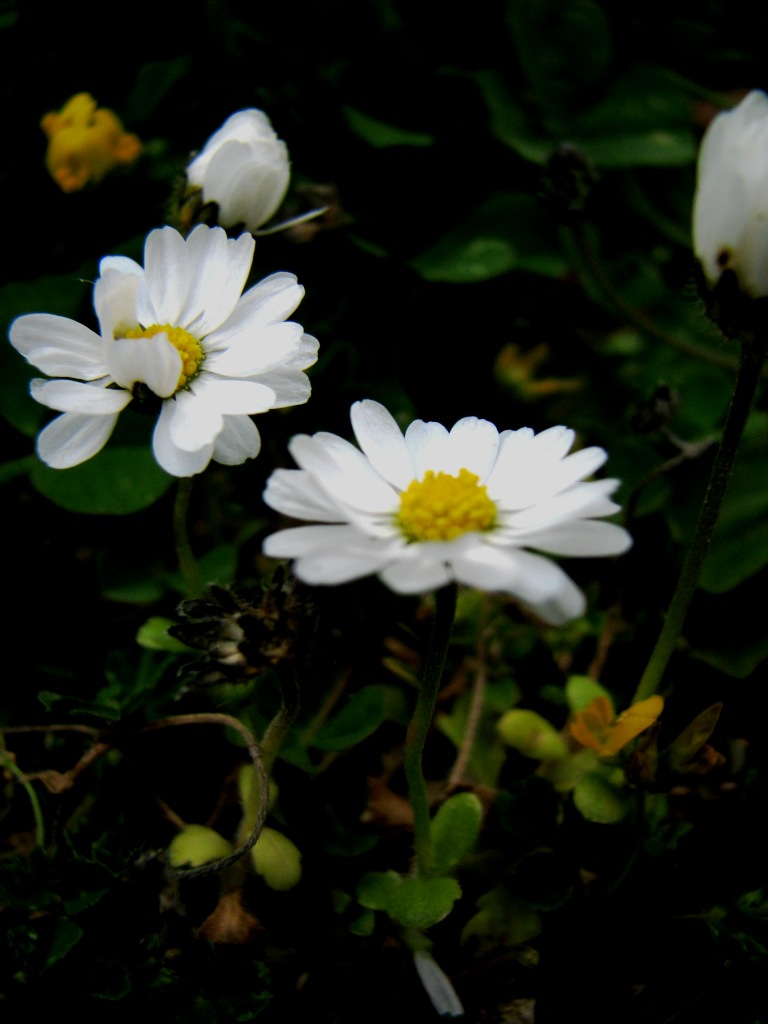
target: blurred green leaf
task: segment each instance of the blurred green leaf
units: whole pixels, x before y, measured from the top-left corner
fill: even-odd
[[[461,895],[461,888],[453,878],[406,878],[398,888],[394,890],[386,910],[392,919],[403,926],[421,929],[427,929],[445,918],[451,911],[455,902]]]
[[[162,617],[151,617],[142,624],[137,633],[136,640],[139,645],[150,650],[160,650],[172,653],[184,653],[194,650],[181,641],[169,635],[168,626],[175,624],[175,620]]]
[[[61,918],[57,923],[48,955],[45,962],[44,970],[50,967],[65,956],[80,940],[84,934],[84,928],[68,918]]]
[[[452,873],[464,857],[471,852],[476,842],[482,821],[483,813],[482,805],[475,794],[467,792],[453,795],[440,806],[431,823],[433,866],[435,872],[440,875]]]
[[[191,57],[181,56],[168,60],[152,62],[144,65],[139,69],[135,83],[120,114],[127,124],[139,124],[150,116],[175,84],[181,80],[190,70],[192,65]],[[198,143],[201,147],[205,140],[201,138]]]
[[[52,469],[39,461],[31,472],[31,480],[36,489],[55,504],[70,511],[89,514],[114,515],[129,514],[150,506],[166,493],[175,479],[163,471],[156,462],[149,448],[107,448],[82,464],[66,470]]]
[[[368,685],[352,696],[346,706],[328,722],[321,729],[312,740],[312,745],[321,750],[331,751],[342,750],[354,745],[373,733],[384,719],[384,697],[381,687]]]
[[[435,140],[430,134],[400,128],[374,118],[350,106],[343,107],[343,113],[352,131],[368,143],[377,148],[385,148],[395,146],[408,146],[423,147],[432,145]]]
[[[604,774],[595,772],[584,777],[575,786],[573,792],[575,806],[586,819],[595,823],[610,824],[622,820],[628,809],[627,798],[609,780]]]
[[[486,201],[458,226],[413,260],[412,265],[426,280],[459,283],[473,283],[498,276],[514,269],[555,277],[566,273],[567,264],[561,252],[553,224],[532,197],[519,193],[499,193]]]

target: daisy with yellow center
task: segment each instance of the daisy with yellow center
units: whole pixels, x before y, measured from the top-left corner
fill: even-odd
[[[604,450],[592,447],[570,454],[575,433],[561,426],[536,434],[528,428],[499,432],[491,422],[473,417],[462,419],[449,430],[437,423],[415,421],[403,434],[388,410],[370,399],[352,405],[351,422],[359,448],[331,433],[294,436],[289,448],[300,469],[274,471],[263,496],[270,507],[294,519],[314,522],[269,535],[263,547],[266,555],[293,559],[296,576],[310,584],[339,584],[375,573],[397,593],[420,593],[455,582],[512,595],[546,621],[559,625],[584,613],[583,594],[555,562],[539,554],[595,556],[620,554],[632,544],[626,530],[603,519],[619,509],[608,497],[619,483],[615,480],[587,481],[606,459]]]
[[[152,231],[145,242],[144,267],[123,256],[107,257],[101,261],[93,298],[100,329],[98,334],[73,320],[47,314],[31,314],[17,318],[10,327],[10,342],[34,365],[56,380],[32,380],[31,393],[39,402],[62,413],[39,434],[37,446],[41,459],[54,468],[69,468],[95,455],[110,437],[120,412],[139,397],[141,406],[160,410],[153,437],[153,450],[158,463],[173,476],[188,476],[201,472],[211,460],[236,465],[258,454],[261,439],[251,416],[274,408],[304,403],[311,391],[304,370],[316,360],[318,344],[296,323],[286,321],[304,295],[293,274],[275,273],[242,294],[252,263],[254,241],[249,234],[230,240],[222,229],[200,225],[186,239],[170,227]],[[159,401],[145,402],[148,393]]]

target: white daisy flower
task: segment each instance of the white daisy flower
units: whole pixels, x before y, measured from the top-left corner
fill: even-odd
[[[394,592],[418,594],[454,581],[485,590],[509,593],[548,622],[559,625],[584,614],[586,598],[559,566],[529,549],[554,555],[597,556],[622,554],[632,543],[626,529],[600,520],[620,509],[609,497],[619,483],[615,480],[585,481],[607,458],[605,451],[594,446],[569,455],[575,432],[560,425],[536,434],[529,428],[499,432],[491,422],[471,417],[462,419],[449,431],[439,423],[416,421],[403,434],[387,409],[370,399],[351,406],[352,426],[361,450],[334,434],[297,435],[289,446],[300,470],[277,469],[269,479],[263,500],[274,509],[295,519],[314,520],[319,524],[289,528],[265,538],[264,552],[272,557],[294,559],[294,572],[309,584],[338,584],[376,573]]]
[[[99,334],[73,320],[47,313],[19,316],[10,326],[10,342],[32,364],[56,380],[32,380],[31,393],[38,402],[64,413],[41,431],[36,445],[40,458],[53,468],[67,468],[82,463],[100,451],[112,433],[120,412],[134,400],[138,409],[160,410],[152,441],[156,460],[168,473],[181,477],[201,473],[212,459],[231,466],[258,455],[261,439],[250,415],[306,402],[311,392],[304,370],[317,360],[318,343],[296,323],[284,322],[301,300],[304,291],[291,273],[274,273],[242,294],[251,266],[255,243],[249,233],[230,241],[222,229],[199,226],[185,239],[170,226],[152,231],[146,239],[143,268],[127,257],[112,256],[102,259],[92,298],[100,327]]]
[[[752,298],[768,296],[768,96],[762,91],[752,91],[732,110],[718,114],[706,129],[698,159],[697,183],[693,211],[693,238],[694,250],[710,286],[716,285],[725,269],[734,271],[741,290]]]
[[[277,137],[267,116],[263,111],[252,108],[233,113],[208,140],[200,153],[191,160],[186,169],[188,185],[202,190],[203,203],[214,202],[218,204],[218,223],[226,227],[242,225],[250,231],[256,231],[274,215],[285,197],[290,177],[290,164],[286,144]]]

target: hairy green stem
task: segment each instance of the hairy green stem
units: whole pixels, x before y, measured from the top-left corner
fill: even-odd
[[[296,677],[293,666],[279,669],[279,677],[282,700],[281,707],[266,729],[261,742],[262,759],[267,777],[269,777],[278,752],[284,738],[298,713],[299,707],[299,691]]]
[[[32,809],[35,825],[35,838],[37,847],[43,849],[45,845],[45,827],[41,807],[37,795],[31,782],[26,779],[25,775],[18,767],[10,756],[0,756],[0,766],[9,770],[26,792]]]
[[[717,452],[694,535],[660,634],[633,699],[633,703],[647,698],[658,690],[666,667],[675,648],[710,545],[732,468],[762,370],[768,344],[768,338],[743,340],[740,365],[721,442]]]
[[[173,527],[175,546],[179,568],[184,582],[186,596],[190,598],[200,596],[204,589],[201,579],[198,565],[192,551],[187,528],[189,506],[194,478],[190,477],[179,478],[173,513]]]
[[[453,583],[436,591],[436,604],[431,639],[413,714],[406,735],[404,755],[404,767],[414,822],[414,839],[418,872],[420,877],[429,877],[432,869],[432,849],[429,801],[422,766],[423,752],[427,735],[433,718],[456,608],[457,588]]]

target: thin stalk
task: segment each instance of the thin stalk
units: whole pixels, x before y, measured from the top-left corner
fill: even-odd
[[[0,765],[9,770],[26,792],[32,809],[35,825],[35,838],[37,847],[43,849],[45,845],[45,827],[41,807],[35,790],[25,774],[20,770],[11,757],[0,757]]]
[[[633,703],[647,698],[657,691],[666,667],[675,648],[711,542],[729,478],[761,373],[768,345],[768,337],[743,341],[739,369],[721,442],[717,452],[694,535],[660,634],[633,699]]]
[[[432,850],[429,802],[422,764],[425,742],[434,714],[456,607],[457,589],[455,584],[451,584],[436,591],[436,604],[431,639],[413,714],[406,736],[404,754],[404,767],[414,822],[414,840],[419,877],[429,877],[432,869]]]
[[[289,667],[279,672],[279,678],[282,701],[280,709],[265,730],[261,743],[262,761],[267,778],[269,777],[278,752],[284,738],[299,712],[299,691],[295,671]]]
[[[179,568],[184,582],[186,594],[188,598],[196,597],[202,594],[204,589],[200,575],[199,567],[192,551],[187,528],[189,506],[194,478],[190,477],[179,478],[173,513],[173,527],[175,546]]]

